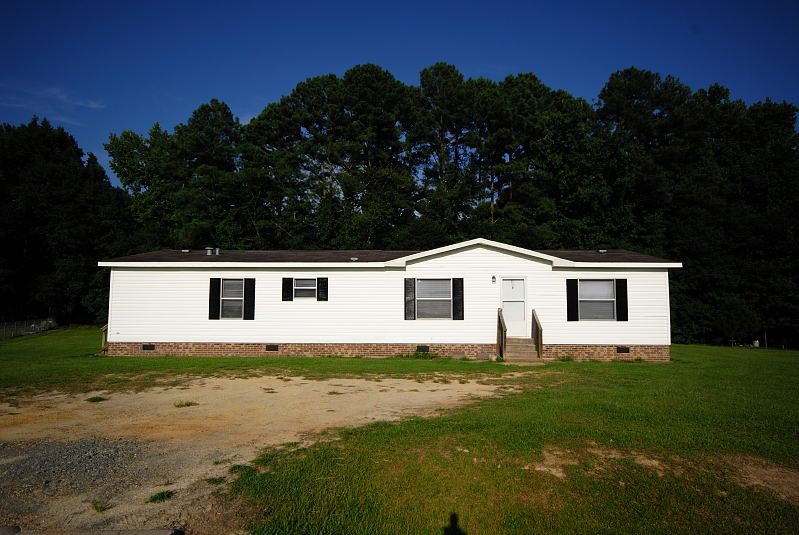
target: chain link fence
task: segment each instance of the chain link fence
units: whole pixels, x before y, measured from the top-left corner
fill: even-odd
[[[0,323],[0,339],[4,339],[29,334],[34,334],[56,328],[57,324],[54,318],[45,318],[43,319],[38,319],[4,322]]]

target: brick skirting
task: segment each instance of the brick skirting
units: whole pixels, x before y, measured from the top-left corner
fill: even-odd
[[[570,358],[576,360],[639,360],[661,362],[666,362],[670,360],[670,345],[627,345],[623,346],[609,345],[545,344],[542,357],[546,359],[553,359]],[[630,349],[628,353],[618,353],[618,347]]]
[[[161,342],[144,343],[136,342],[109,342],[105,354],[109,356],[264,356],[289,357],[337,356],[382,358],[415,353],[417,344],[396,344],[322,343],[318,344],[300,343],[273,344],[279,348],[275,351],[267,351],[267,343],[189,343]],[[544,344],[542,359],[569,358],[575,360],[637,360],[665,362],[670,360],[670,345],[640,345],[618,346],[614,345]],[[418,344],[429,346],[431,353],[453,357],[487,357],[496,355],[496,344]],[[629,353],[618,353],[617,347],[625,347],[629,349]],[[153,346],[150,350],[142,349],[146,346]]]
[[[293,356],[297,357],[330,356],[365,357],[384,358],[416,352],[417,344],[399,344],[322,343],[318,344],[302,343],[275,343],[278,351],[267,351],[266,347],[272,343],[185,343],[163,342],[109,342],[105,354],[111,356],[260,356]],[[496,344],[418,344],[429,346],[431,353],[453,357],[486,357],[496,354]],[[154,346],[149,350],[142,349],[144,346]]]

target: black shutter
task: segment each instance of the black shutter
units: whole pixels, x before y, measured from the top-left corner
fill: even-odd
[[[404,304],[405,320],[416,320],[415,294],[415,278],[405,278],[404,288],[405,292]]]
[[[254,320],[255,312],[255,278],[244,278],[244,305],[243,320]]]
[[[293,278],[282,278],[282,301],[293,301],[293,287],[294,285]]]
[[[617,321],[628,321],[628,302],[627,279],[616,279],[615,283],[616,289],[616,317]]]
[[[328,278],[317,278],[317,301],[328,301]]]
[[[566,279],[567,299],[567,321],[578,321],[579,319],[578,287],[578,279]]]
[[[220,302],[221,280],[220,278],[210,278],[209,301],[209,312],[208,316],[209,320],[216,320],[220,319]]]
[[[453,301],[452,305],[453,309],[453,320],[464,320],[464,297],[463,293],[464,287],[463,282],[463,278],[452,278],[452,295]]]

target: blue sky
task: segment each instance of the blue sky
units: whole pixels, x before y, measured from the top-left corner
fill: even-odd
[[[19,124],[37,115],[66,128],[85,151],[96,153],[108,171],[107,158],[102,146],[110,133],[130,129],[144,134],[155,121],[168,128],[187,120],[193,110],[213,97],[225,101],[244,123],[307,77],[331,73],[341,74],[358,63],[377,63],[406,83],[417,84],[420,70],[440,60],[454,64],[468,77],[482,76],[498,80],[509,74],[533,72],[550,87],[563,89],[592,102],[612,72],[631,66],[674,75],[695,89],[717,82],[731,89],[733,97],[752,103],[767,98],[799,104],[799,2],[508,2],[501,0],[486,2],[326,2],[164,1],[44,2],[0,0],[0,122]]]

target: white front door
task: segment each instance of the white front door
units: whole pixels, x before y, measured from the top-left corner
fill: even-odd
[[[506,324],[508,336],[517,337],[521,337],[530,335],[526,331],[526,301],[525,280],[520,278],[502,278],[502,304],[503,316]]]

